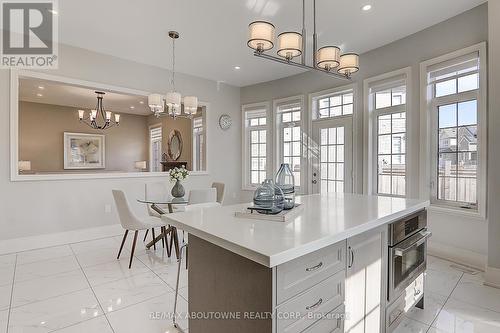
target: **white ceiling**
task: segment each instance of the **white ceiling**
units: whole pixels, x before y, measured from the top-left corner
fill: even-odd
[[[59,40],[63,43],[147,64],[171,68],[171,43],[166,31],[177,30],[182,35],[176,44],[176,67],[178,71],[238,86],[243,86],[276,79],[300,73],[300,70],[254,57],[246,44],[248,24],[253,20],[262,19],[271,21],[276,25],[277,33],[287,30],[301,31],[301,0],[150,0],[134,1],[112,0],[59,0]],[[320,45],[340,45],[344,50],[362,53],[407,36],[481,4],[484,0],[317,0],[317,25]],[[364,13],[360,7],[368,3],[373,4],[373,10]],[[306,0],[307,14],[310,18],[312,0]],[[310,34],[312,26],[310,19],[305,25]],[[233,66],[240,66],[241,70],[235,70]]]
[[[67,106],[86,110],[95,109],[97,102],[96,90],[104,92],[103,105],[105,110],[117,113],[123,113],[141,115],[150,115],[151,111],[147,105],[147,97],[113,92],[92,87],[87,87],[71,85],[58,82],[29,78],[21,78],[19,85],[19,99],[22,101],[32,102],[55,105]]]

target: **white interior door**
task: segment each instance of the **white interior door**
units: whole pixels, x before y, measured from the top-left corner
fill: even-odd
[[[310,176],[310,180],[312,184],[312,193],[341,192],[352,192],[352,117],[340,117],[335,119],[321,120],[313,122],[313,142],[315,143],[313,149],[312,168]]]

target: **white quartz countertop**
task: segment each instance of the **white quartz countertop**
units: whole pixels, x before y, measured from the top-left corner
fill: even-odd
[[[328,193],[330,194],[299,196],[296,201],[304,205],[304,209],[293,219],[287,222],[278,222],[235,217],[235,211],[243,211],[250,204],[244,204],[207,208],[195,211],[167,214],[162,217],[165,222],[207,241],[268,267],[273,267],[318,250],[322,248],[378,227],[425,208],[429,205],[428,201],[422,200],[401,198],[338,193]]]

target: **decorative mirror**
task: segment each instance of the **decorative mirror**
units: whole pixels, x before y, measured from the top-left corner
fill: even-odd
[[[177,129],[176,131],[175,129],[170,132],[169,136],[168,145],[168,156],[174,161],[178,160],[180,158],[182,151],[182,138],[181,134]]]

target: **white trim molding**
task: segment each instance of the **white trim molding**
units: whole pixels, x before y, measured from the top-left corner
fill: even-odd
[[[430,239],[428,243],[428,254],[437,257],[479,270],[484,271],[486,267],[487,259],[487,255],[479,253],[473,251],[444,244],[435,241]]]
[[[484,276],[485,282],[484,284],[491,287],[500,288],[500,268],[495,268],[490,266],[486,266],[486,271]]]
[[[19,174],[18,168],[19,150],[19,78],[31,78],[59,82],[66,84],[120,93],[141,96],[148,96],[149,92],[106,84],[53,75],[31,71],[10,69],[10,181],[15,182],[47,181],[93,179],[139,178],[162,177],[167,177],[169,173],[159,172],[107,172],[83,173],[74,172],[47,174]],[[191,171],[189,176],[204,176],[209,174],[209,155],[210,146],[208,143],[209,122],[204,117],[204,122],[207,126],[206,133],[206,171]],[[198,106],[205,107],[205,114],[209,112],[211,103],[200,101]]]

